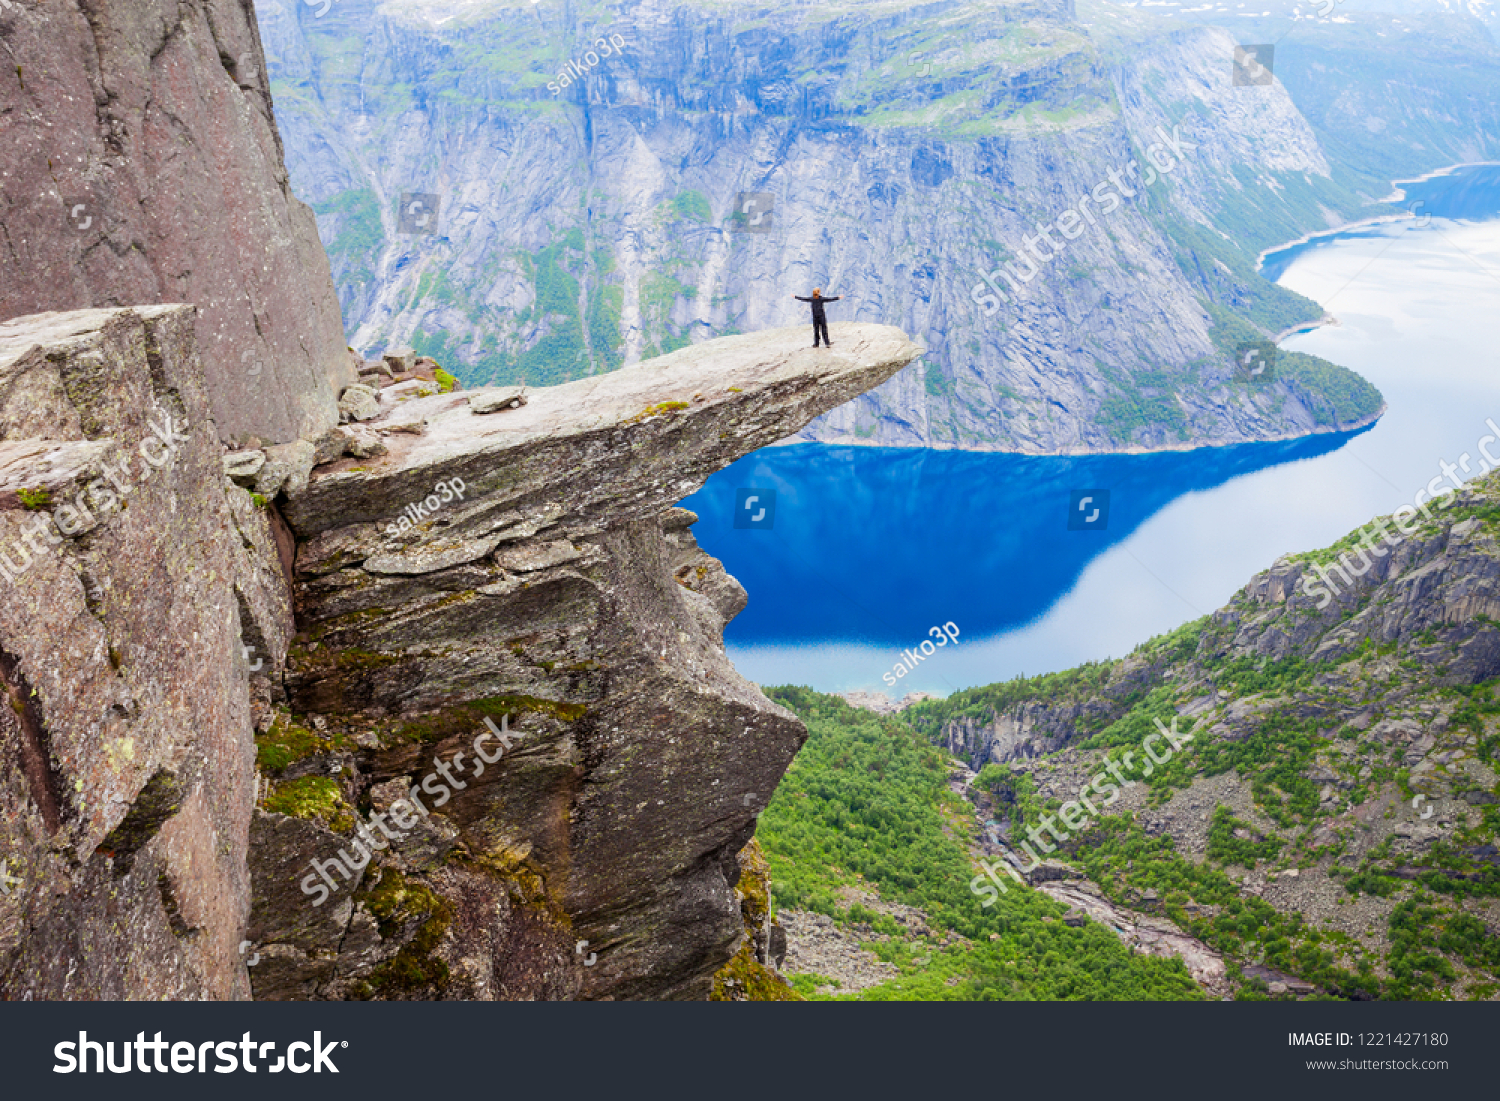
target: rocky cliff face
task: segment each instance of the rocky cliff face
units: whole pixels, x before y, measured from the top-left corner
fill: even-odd
[[[1444,498],[1451,506],[1426,518],[1398,516],[1402,525],[1418,524],[1406,536],[1385,517],[1326,551],[1287,556],[1256,577],[1207,623],[1206,633],[1217,645],[1200,644],[1203,661],[1215,666],[1226,661],[1306,661],[1340,666],[1372,645],[1408,647],[1421,666],[1441,668],[1441,684],[1477,684],[1500,675],[1500,640],[1490,623],[1496,569],[1489,537],[1493,478]],[[1158,649],[1148,645],[1125,659],[1060,675],[1048,688],[1021,682],[995,689],[975,689],[937,705],[918,705],[909,716],[973,769],[1046,755],[1085,739],[1123,717],[1152,691],[1188,675],[1196,682],[1204,673],[1185,661],[1166,661]],[[1212,733],[1236,741],[1259,721],[1262,708],[1225,696],[1191,710],[1193,716],[1208,710],[1219,718]],[[1363,712],[1370,694],[1364,690],[1345,706]],[[1379,527],[1394,541],[1372,537],[1365,547],[1356,540]],[[1402,680],[1417,683],[1409,666]],[[1336,683],[1331,672],[1323,683]]]
[[[1327,398],[1355,380],[1330,365],[1287,361],[1278,379],[1249,382],[1233,366],[1236,347],[1320,315],[1315,305],[1263,282],[1252,269],[1259,248],[1323,225],[1362,202],[1333,180],[1315,138],[1281,87],[1232,86],[1233,38],[1222,30],[1167,24],[1109,5],[943,3],[897,12],[860,5],[776,5],[727,13],[695,6],[569,9],[348,0],[322,15],[290,0],[264,0],[259,9],[294,180],[319,212],[355,346],[413,342],[470,381],[577,379],[709,336],[802,321],[806,308],[790,298],[818,286],[840,296],[833,318],[891,323],[919,336],[928,349],[919,366],[812,426],[802,435],[826,441],[1063,453],[1237,443],[1349,428],[1379,414],[1378,394],[1348,405]]]
[[[0,67],[0,163],[6,167],[0,194],[0,320],[51,310],[189,302],[197,304],[198,347],[214,422],[225,437],[251,435],[278,444],[336,424],[338,390],[355,379],[327,266],[311,213],[290,192],[251,0],[157,0],[115,4],[81,0],[27,0],[0,6],[0,37],[7,63]]]
[[[39,315],[0,327],[0,691],[1,787],[0,997],[233,997],[265,997],[707,997],[713,974],[748,942],[739,855],[806,730],[737,675],[723,653],[722,625],[745,605],[745,593],[691,538],[692,514],[672,506],[720,468],[896,373],[920,351],[893,328],[839,325],[835,353],[802,349],[799,330],[715,341],[599,379],[528,392],[525,404],[390,385],[359,423],[302,445],[221,454],[189,306]],[[745,967],[768,960],[773,930],[760,929]]]
[[[718,469],[892,375],[919,352],[893,328],[840,325],[833,354],[802,348],[798,329],[724,339],[606,376],[533,392],[525,406],[480,415],[465,393],[409,398],[388,386],[382,414],[359,429],[380,438],[372,456],[336,460],[289,497],[286,514],[298,537],[299,638],[284,672],[288,709],[260,739],[271,786],[262,807],[283,807],[318,824],[266,814],[255,828],[271,842],[251,855],[258,888],[251,935],[270,959],[254,972],[257,996],[707,997],[712,973],[738,949],[744,935],[737,857],[806,730],[737,674],[723,653],[722,628],[744,605],[745,593],[691,538],[692,513],[670,507]],[[347,878],[334,872],[325,905],[310,860],[357,854],[348,819],[415,799],[430,810],[398,839],[371,838],[376,859]],[[413,525],[399,522],[412,502],[427,510]],[[389,895],[415,901],[393,918]],[[515,740],[504,749],[491,723]]]
[[[779,942],[764,910],[764,864],[745,843],[806,730],[733,672],[721,633],[747,596],[692,539],[693,515],[673,506],[719,469],[893,376],[920,352],[894,328],[836,324],[837,352],[803,350],[800,330],[721,340],[571,386],[469,396],[434,371],[375,390],[353,386],[355,362],[340,343],[330,278],[306,210],[288,195],[250,6],[225,0],[125,7],[50,1],[0,9],[0,38],[12,58],[0,151],[7,167],[3,304],[10,311],[113,300],[130,307],[31,314],[0,323],[0,958],[0,998],[702,997],[732,957],[739,980],[761,980]]]
[[[0,694],[0,875],[0,998],[238,998],[250,992],[238,943],[249,912],[248,836],[255,781],[247,667],[285,649],[294,627],[287,577],[278,565],[271,519],[242,492],[226,494],[191,307],[176,306],[39,315],[0,325]],[[248,662],[244,645],[254,639],[261,654]]]

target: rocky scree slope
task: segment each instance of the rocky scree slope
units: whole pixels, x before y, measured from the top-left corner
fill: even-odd
[[[1135,752],[1137,785],[1125,789],[1105,818],[1074,832],[1057,855],[1114,904],[1162,914],[1224,955],[1233,980],[1252,983],[1256,967],[1346,996],[1494,998],[1500,991],[1500,771],[1500,635],[1495,608],[1500,595],[1500,481],[1492,475],[1460,490],[1428,516],[1397,514],[1393,546],[1358,531],[1328,550],[1284,558],[1255,578],[1222,610],[1140,648],[1127,659],[969,691],[910,707],[903,716],[980,772],[975,785],[999,822],[998,839],[1009,850],[1102,770],[1104,758]],[[1194,735],[1181,752],[1143,776],[1144,744],[1157,719]]]
[[[1253,270],[1259,249],[1352,215],[1368,201],[1334,182],[1315,138],[1282,89],[1230,86],[1231,36],[1129,13],[1080,20],[1069,3],[765,6],[728,13],[712,6],[589,6],[562,14],[531,6],[347,1],[320,18],[293,0],[266,0],[258,7],[293,178],[318,212],[355,347],[417,344],[469,383],[574,380],[711,336],[803,321],[806,308],[790,298],[818,286],[841,296],[834,319],[896,323],[928,348],[919,367],[811,425],[800,437],[835,442],[1059,453],[1169,448],[1279,439],[1367,424],[1381,412],[1380,396],[1353,374],[1312,358],[1288,357],[1270,385],[1250,385],[1232,370],[1236,347],[1322,316],[1316,304],[1268,283]],[[1025,278],[1022,242],[1108,180],[1114,169],[1132,195],[1080,235],[1055,259],[1001,303],[984,281],[1005,263]],[[627,44],[554,96],[546,84],[601,36],[619,35]],[[408,192],[439,196],[436,234],[403,233],[397,206]],[[1132,184],[1166,153],[1158,128],[1180,147],[1170,171],[1147,188]],[[734,205],[742,191],[772,195],[774,210],[757,225]]]

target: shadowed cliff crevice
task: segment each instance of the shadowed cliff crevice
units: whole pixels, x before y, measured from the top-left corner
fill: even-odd
[[[100,850],[113,858],[115,874],[120,877],[129,873],[140,850],[158,835],[166,821],[180,811],[184,795],[183,788],[175,774],[166,770],[156,772],[136,797],[124,819],[101,843]]]
[[[14,724],[19,745],[19,764],[28,784],[32,799],[49,834],[57,831],[61,824],[65,806],[58,775],[51,758],[50,740],[41,710],[41,704],[21,671],[18,658],[0,647],[0,689],[5,695],[4,705],[8,714],[0,726]]]

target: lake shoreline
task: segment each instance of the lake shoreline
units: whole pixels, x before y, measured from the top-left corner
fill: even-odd
[[[809,440],[791,436],[767,446],[773,448],[815,444],[831,447],[877,448],[898,452],[916,453],[925,451],[1018,456],[1033,458],[1082,458],[1094,456],[1137,456],[1219,450],[1250,445],[1284,443],[1328,434],[1355,433],[1374,425],[1388,412],[1388,405],[1383,399],[1380,408],[1366,417],[1337,426],[1317,426],[1310,430],[1215,443],[1186,443],[1154,447],[1134,446],[1118,448],[1092,448],[1029,450],[933,444],[909,447],[873,442],[856,438]],[[1296,334],[1338,324],[1337,319],[1301,324],[1278,335],[1275,342]]]
[[[1291,348],[1348,366],[1381,390],[1386,410],[1361,433],[1315,433],[1272,444],[1180,447],[1145,453],[1025,454],[877,447],[866,441],[760,451],[715,476],[684,505],[700,515],[694,536],[751,595],[748,606],[725,629],[726,651],[745,677],[760,684],[800,683],[832,693],[882,692],[881,676],[904,646],[935,621],[953,619],[963,631],[960,642],[902,678],[900,691],[938,694],[1122,657],[1150,638],[1231,604],[1235,593],[1283,556],[1333,545],[1377,516],[1388,516],[1442,470],[1444,457],[1459,464],[1487,429],[1482,415],[1500,408],[1500,376],[1493,371],[1491,318],[1500,307],[1500,285],[1486,274],[1500,267],[1500,166],[1411,188],[1434,215],[1434,226],[1352,233],[1282,260],[1288,271],[1277,281],[1323,307],[1283,338]],[[744,486],[771,488],[780,496],[774,533],[736,528],[736,496]],[[1090,497],[1094,512],[1074,515]]]
[[[1261,271],[1268,256],[1325,238],[1369,227],[1418,219],[1418,215],[1408,212],[1402,212],[1353,221],[1266,248],[1258,254],[1255,266],[1256,273]],[[1500,167],[1500,161],[1481,161],[1452,164],[1415,177],[1391,179],[1392,191],[1390,195],[1374,202],[1381,203],[1399,202],[1406,198],[1406,191],[1399,185],[1420,183],[1439,178],[1465,168],[1476,167]],[[1277,337],[1278,342],[1289,333],[1284,333]]]

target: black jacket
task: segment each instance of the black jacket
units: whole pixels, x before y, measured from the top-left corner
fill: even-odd
[[[840,296],[830,297],[812,297],[794,296],[797,300],[811,303],[812,317],[814,321],[825,321],[824,304],[839,301]]]

